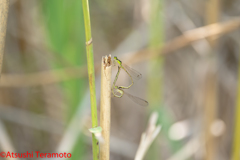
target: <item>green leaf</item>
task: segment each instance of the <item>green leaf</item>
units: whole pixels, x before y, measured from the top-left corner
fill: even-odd
[[[102,131],[102,130],[101,126],[97,126],[99,127],[91,128],[89,130],[90,132],[95,134],[96,133],[101,133]]]

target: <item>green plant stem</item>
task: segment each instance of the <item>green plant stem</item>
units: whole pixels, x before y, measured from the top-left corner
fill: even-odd
[[[88,70],[89,80],[90,94],[91,106],[92,124],[92,128],[94,128],[98,126],[97,111],[96,99],[95,82],[94,64],[93,53],[93,48],[91,32],[91,25],[90,20],[89,5],[88,0],[82,0],[83,12],[85,28],[86,43],[87,61]],[[96,135],[92,134],[92,142],[93,156],[93,160],[98,160],[99,158],[99,150],[98,141],[95,136]]]
[[[240,63],[237,65],[239,65],[238,70],[238,81],[237,98],[236,109],[235,120],[234,135],[232,150],[232,155],[231,160],[239,160],[240,156]]]
[[[159,112],[162,110],[163,98],[162,100],[163,90],[163,69],[164,57],[160,56],[156,58],[151,60],[149,64],[149,68],[148,89],[148,99],[150,103],[150,112],[151,114],[154,110]],[[163,46],[164,41],[164,29],[163,16],[159,13],[163,12],[163,5],[164,1],[162,0],[151,0],[149,1],[150,5],[150,14],[149,12],[150,24],[149,28],[150,30],[150,34],[149,49],[155,50],[158,48]],[[159,144],[153,142],[153,144],[151,144],[151,148],[149,150],[147,156],[146,154],[147,159],[158,159],[158,157],[161,157],[159,150]],[[159,119],[160,123],[162,123],[161,119]],[[153,53],[157,55],[157,52]]]

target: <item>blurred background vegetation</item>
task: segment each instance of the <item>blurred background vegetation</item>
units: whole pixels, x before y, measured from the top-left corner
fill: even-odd
[[[99,105],[100,89],[100,65],[101,57],[110,54],[117,57],[143,74],[143,78],[137,82],[129,89],[130,93],[148,100],[150,106],[146,108],[137,105],[126,97],[118,98],[112,98],[111,129],[111,160],[133,160],[142,134],[147,126],[149,115],[155,110],[159,115],[158,123],[162,125],[162,131],[151,146],[145,159],[158,160],[229,160],[235,152],[239,155],[240,149],[237,143],[240,137],[238,128],[240,120],[235,121],[235,117],[240,117],[240,113],[236,113],[240,97],[237,93],[239,55],[240,35],[239,31],[240,25],[240,0],[137,0],[131,1],[127,0],[115,1],[104,0],[100,1],[90,0],[90,7],[96,76],[96,85],[97,101]],[[53,152],[72,152],[72,159],[92,160],[91,135],[88,130],[91,126],[89,92],[86,63],[84,23],[81,0],[10,0],[5,50],[0,88],[0,151],[12,150],[19,153],[28,151]],[[125,85],[131,82],[127,75],[121,73],[117,83]],[[194,30],[214,23],[220,24],[204,30]],[[114,77],[118,68],[114,67],[113,73]],[[223,25],[227,22],[232,25]]]

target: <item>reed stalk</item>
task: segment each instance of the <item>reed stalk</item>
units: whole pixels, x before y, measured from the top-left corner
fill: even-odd
[[[217,145],[216,137],[214,137],[210,130],[213,123],[216,120],[217,116],[218,107],[217,106],[217,87],[216,66],[216,62],[211,58],[215,59],[216,58],[216,54],[212,54],[212,57],[204,57],[203,61],[205,61],[209,66],[205,79],[205,86],[203,94],[206,95],[204,101],[204,124],[205,130],[204,128],[204,133],[206,144],[206,153],[205,160],[212,160],[216,159],[216,143]],[[213,24],[218,22],[219,21],[220,9],[220,1],[218,0],[208,0],[210,1],[206,1],[206,9],[205,20],[207,25]],[[216,47],[217,42],[214,37],[214,36],[207,38],[212,48],[213,49],[209,51],[209,53],[214,52],[214,48]]]
[[[211,131],[211,127],[213,123],[216,119],[217,107],[217,78],[215,74],[215,70],[214,70],[212,65],[210,65],[207,72],[205,76],[204,89],[203,94],[205,95],[204,100],[204,121],[203,119],[204,127],[204,133],[205,139],[206,145],[205,143],[206,151],[206,155],[205,160],[214,160],[216,157],[216,139],[213,135]],[[211,62],[206,62],[209,63]]]
[[[100,114],[100,125],[102,128],[102,136],[104,140],[104,142],[102,143],[100,143],[100,160],[109,160],[110,158],[110,132],[111,112],[111,80],[112,66],[111,57],[110,55],[102,58],[101,73],[101,96],[100,109],[101,107]]]
[[[84,19],[85,28],[86,44],[87,62],[88,73],[89,79],[90,94],[91,106],[91,112],[92,124],[92,128],[94,128],[98,126],[97,111],[96,97],[95,80],[94,61],[93,52],[93,48],[91,32],[91,25],[90,20],[89,5],[88,0],[82,0],[83,13]],[[99,160],[99,147],[98,145],[99,143],[94,134],[92,134],[92,144],[93,156],[93,160]]]

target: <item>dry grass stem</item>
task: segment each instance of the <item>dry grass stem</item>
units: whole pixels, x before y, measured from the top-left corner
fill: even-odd
[[[161,129],[161,127],[160,125],[156,126],[157,121],[158,117],[158,116],[157,112],[155,112],[151,114],[149,121],[148,127],[146,131],[142,134],[140,143],[135,157],[135,160],[142,160],[144,157],[149,148],[153,141],[157,136],[159,133]]]
[[[136,52],[127,54],[126,56],[127,56],[126,60],[124,60],[127,64],[132,63],[137,63],[151,59],[155,58],[156,56],[168,54],[172,52],[176,51],[184,47],[186,47],[196,41],[212,37],[220,38],[219,37],[232,31],[237,30],[240,26],[240,17],[233,19],[226,22],[216,23],[209,25],[208,25],[191,30],[184,32],[183,35],[179,36],[168,42],[161,48],[154,50],[148,50],[150,49],[143,50]],[[129,59],[129,54],[133,55]]]
[[[102,58],[101,73],[101,92],[100,111],[100,125],[102,128],[102,136],[104,140],[104,142],[102,143],[100,143],[100,160],[109,160],[110,158],[110,125],[111,119],[110,121],[111,115],[111,80],[112,66],[111,55],[110,55]]]

